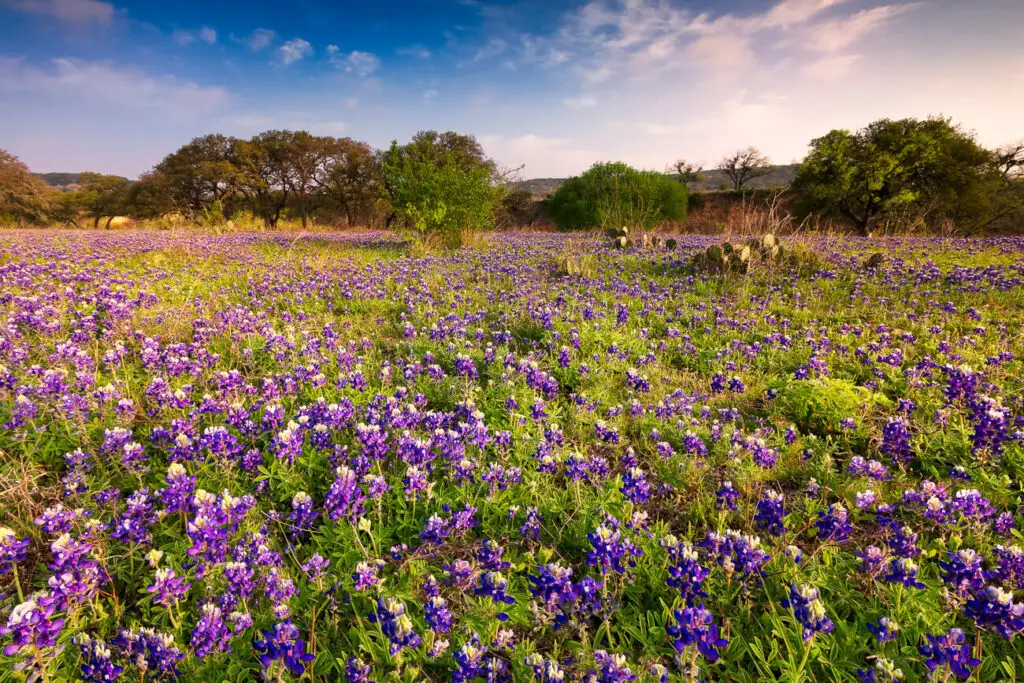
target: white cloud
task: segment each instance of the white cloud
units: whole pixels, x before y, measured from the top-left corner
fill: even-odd
[[[597,99],[591,95],[583,95],[576,97],[563,99],[562,101],[564,105],[572,109],[580,110],[595,107],[598,103]]]
[[[211,45],[215,44],[217,40],[217,32],[211,27],[205,26],[196,31],[180,30],[176,30],[172,32],[172,39],[183,46],[187,46],[198,40]]]
[[[503,135],[485,135],[477,136],[486,153],[505,167],[516,168],[523,166],[523,177],[554,176],[565,176],[578,173],[587,168],[600,158],[600,153],[581,147],[572,139],[531,134],[510,137]]]
[[[244,42],[252,52],[258,52],[264,50],[272,44],[276,37],[276,33],[270,29],[256,29]]]
[[[0,58],[0,91],[37,94],[77,103],[85,100],[98,102],[109,108],[126,108],[156,111],[178,117],[191,117],[220,107],[229,100],[229,92],[220,86],[204,86],[168,75],[154,76],[133,68],[106,63],[71,59],[53,59],[42,68],[29,65],[22,59]]]
[[[741,70],[755,63],[756,59],[748,39],[744,36],[732,34],[720,34],[703,36],[688,44],[684,52],[685,57],[695,61],[715,72],[731,72]]]
[[[97,0],[0,0],[0,7],[6,8],[29,14],[49,16],[58,20],[71,23],[110,23],[114,15],[114,6],[110,3]]]
[[[847,76],[851,71],[853,66],[860,60],[860,56],[855,54],[827,56],[809,63],[802,67],[801,74],[810,80],[826,82],[836,82]]]
[[[507,42],[500,38],[491,38],[488,42],[477,50],[472,61],[483,61],[500,55],[505,52],[508,46]]]
[[[348,53],[342,53],[337,45],[329,45],[327,49],[328,59],[332,64],[348,73],[364,78],[378,71],[381,65],[380,59],[375,55],[369,52],[355,51]]]
[[[422,98],[423,102],[428,103],[435,101],[440,93],[435,89],[428,89],[422,93]]]
[[[285,42],[277,50],[278,59],[281,64],[288,66],[297,62],[312,54],[313,50],[311,44],[307,41],[301,38],[295,38]]]
[[[423,46],[419,45],[413,45],[411,46],[397,49],[396,54],[400,56],[411,57],[419,59],[429,59],[432,55],[431,51]]]
[[[885,5],[863,10],[849,16],[809,26],[799,39],[801,44],[807,48],[822,52],[837,52],[842,51],[883,26],[896,17],[916,7],[916,3],[899,5]]]
[[[758,61],[779,60],[780,54],[761,54],[760,47],[773,38],[776,46],[793,51],[840,52],[919,3],[882,5],[813,24],[823,13],[841,10],[849,0],[780,0],[762,12],[747,15],[695,13],[663,0],[592,0],[569,17],[558,33],[561,45],[571,55],[578,55],[575,66],[586,84],[607,81],[618,75],[629,78],[643,78],[660,71],[686,69],[697,63],[699,76],[713,78],[722,73],[734,73],[752,66]]]

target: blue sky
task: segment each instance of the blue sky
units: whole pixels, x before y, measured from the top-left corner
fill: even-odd
[[[426,128],[449,129],[476,134],[490,155],[509,168],[524,165],[523,177],[560,176],[580,172],[598,160],[622,160],[640,167],[662,169],[680,156],[710,164],[737,148],[755,144],[779,164],[801,158],[810,140],[836,127],[857,128],[879,117],[947,115],[976,131],[983,144],[995,145],[1024,138],[1024,41],[1024,1],[1018,0],[573,0],[264,1],[0,0],[0,144],[38,171],[98,170],[135,177],[194,136],[215,132],[245,137],[270,128],[304,128],[316,133],[349,136],[381,147]]]

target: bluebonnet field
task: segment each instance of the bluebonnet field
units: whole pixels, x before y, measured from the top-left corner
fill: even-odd
[[[776,268],[725,278],[692,272],[686,258],[715,239],[683,236],[678,247],[612,251],[599,239],[528,235],[491,237],[489,246],[444,257],[411,258],[401,241],[384,233],[281,235],[13,232],[0,235],[0,496],[0,678],[46,680],[592,681],[834,681],[1015,680],[1024,674],[1024,540],[1021,536],[1024,239],[816,239],[821,268],[800,274]],[[598,269],[588,277],[559,277],[552,262],[567,252],[593,255]],[[878,270],[861,265],[873,249],[887,254]]]

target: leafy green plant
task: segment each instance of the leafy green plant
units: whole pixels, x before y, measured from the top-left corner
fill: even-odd
[[[634,229],[649,230],[667,221],[685,219],[687,207],[687,191],[685,185],[675,182],[669,177],[653,171],[640,171],[620,162],[595,164],[583,175],[571,178],[561,185],[549,204],[549,210],[559,228],[566,230],[594,228],[627,227]]]

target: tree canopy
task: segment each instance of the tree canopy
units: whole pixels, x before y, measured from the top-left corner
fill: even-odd
[[[889,222],[908,224],[917,221],[934,222],[942,220],[956,221],[969,226],[992,217],[1001,177],[994,154],[977,143],[974,136],[944,118],[879,120],[854,133],[844,130],[834,130],[811,142],[811,150],[799,169],[793,188],[807,212],[848,221],[864,233]]]
[[[667,221],[685,219],[687,204],[687,187],[662,173],[637,170],[622,162],[596,163],[584,174],[570,178],[561,185],[549,203],[549,210],[559,228],[567,230],[600,227],[626,227],[649,230]]]

